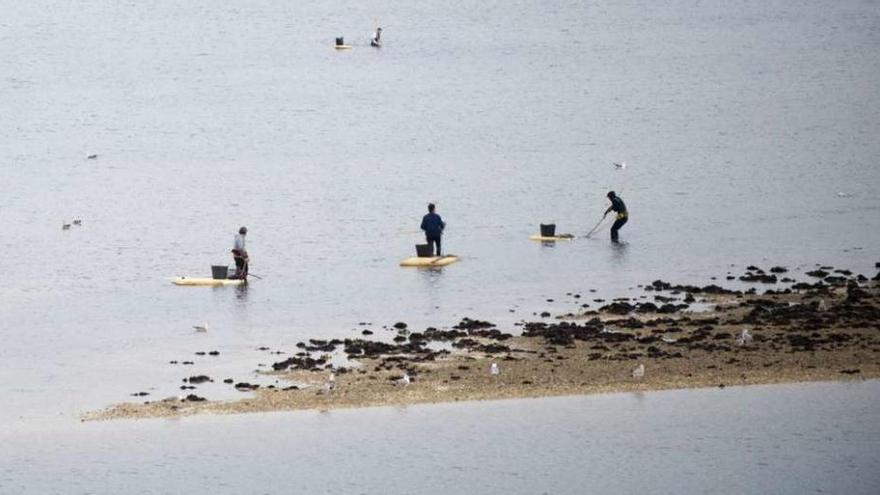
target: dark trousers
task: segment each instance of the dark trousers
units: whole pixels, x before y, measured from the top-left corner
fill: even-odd
[[[234,255],[234,260],[236,267],[235,274],[229,278],[238,279],[243,279],[247,277],[248,271],[248,259],[243,256],[238,256]]]
[[[618,233],[619,229],[623,227],[623,225],[627,223],[628,219],[628,216],[617,219],[614,223],[611,228],[611,241],[618,241]]]
[[[441,251],[441,236],[426,236],[426,240],[428,245],[432,245],[432,242],[436,246],[434,250],[435,256],[442,256]]]

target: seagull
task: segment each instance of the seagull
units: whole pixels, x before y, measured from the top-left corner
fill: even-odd
[[[743,329],[741,333],[736,342],[738,346],[743,346],[752,342],[754,337],[749,333],[748,329]]]
[[[626,168],[627,165],[626,162],[622,161],[620,162],[613,162],[613,164],[616,168],[621,170]]]
[[[490,367],[490,374],[494,376],[496,376],[500,374],[499,365],[498,367],[497,363],[493,362]]]
[[[71,224],[63,221],[62,224],[62,230],[68,230],[71,228]]]
[[[825,299],[820,299],[820,300],[817,307],[818,311],[822,311],[823,312],[827,310],[827,306],[824,300]]]
[[[331,372],[327,381],[325,385],[325,387],[328,393],[333,391],[336,387],[336,380],[335,373]]]
[[[669,337],[664,336],[660,338],[662,339],[661,340],[666,343],[673,343],[677,342],[677,339]]]
[[[837,192],[837,196],[841,198],[847,198],[851,197],[851,194],[844,192]]]
[[[82,221],[81,219],[77,217],[72,220],[72,224],[75,225],[79,226],[82,225]]]
[[[395,381],[396,386],[397,385],[406,387],[407,386],[411,383],[411,379],[409,375],[405,373],[402,378],[399,379]]]
[[[91,154],[87,156],[87,159],[95,159],[99,156],[96,154]]]
[[[640,364],[639,366],[632,371],[632,377],[637,380],[639,380],[643,378],[645,373],[645,369],[644,364]]]
[[[207,332],[208,330],[208,324],[206,323],[203,325],[193,325],[193,329],[194,328],[196,332]]]

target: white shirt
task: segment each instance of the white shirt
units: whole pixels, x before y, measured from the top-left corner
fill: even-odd
[[[233,249],[243,252],[246,252],[246,240],[245,235],[239,234],[235,236]]]

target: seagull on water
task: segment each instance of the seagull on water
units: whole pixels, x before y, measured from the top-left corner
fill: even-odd
[[[196,332],[207,332],[208,330],[208,324],[206,323],[203,325],[193,325],[193,329],[194,328]]]
[[[640,364],[639,366],[632,371],[632,377],[637,380],[639,380],[643,378],[645,373],[645,368],[644,364]]]
[[[750,344],[753,340],[753,336],[749,333],[748,329],[743,329],[740,335],[737,339],[736,343],[740,346],[745,346],[743,345]]]
[[[616,168],[621,170],[625,169],[627,165],[625,161],[620,161],[622,162],[613,162],[613,164]]]
[[[500,372],[499,367],[496,362],[492,362],[490,368],[490,374],[494,376],[498,376]]]
[[[62,224],[62,230],[68,230],[71,228],[71,224],[63,221]]]
[[[79,218],[77,217],[72,220],[72,224],[75,225],[79,226],[82,225],[82,220]]]

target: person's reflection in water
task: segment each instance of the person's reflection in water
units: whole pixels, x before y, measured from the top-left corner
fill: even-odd
[[[628,243],[624,242],[616,242],[611,244],[611,262],[618,265],[622,265],[626,263],[627,259]]]
[[[248,284],[242,284],[235,287],[236,291],[236,300],[242,303],[246,303],[248,296]]]

